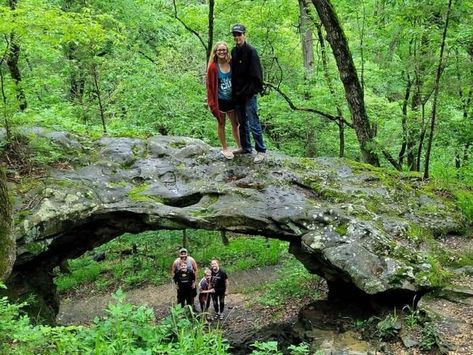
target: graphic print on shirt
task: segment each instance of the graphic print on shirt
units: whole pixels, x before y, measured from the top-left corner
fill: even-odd
[[[218,86],[219,84],[218,93],[218,98],[221,99],[227,100],[231,100],[232,96],[232,87],[231,72],[225,73],[221,72],[219,67],[218,72]]]
[[[179,276],[179,282],[182,284],[186,284],[190,282],[190,277],[189,277],[190,275],[189,274],[185,272],[181,272]]]

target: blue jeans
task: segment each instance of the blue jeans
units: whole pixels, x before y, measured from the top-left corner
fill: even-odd
[[[238,103],[236,106],[237,115],[238,115],[240,139],[242,148],[245,153],[252,153],[252,148],[250,136],[250,131],[251,131],[255,144],[256,151],[262,153],[266,152],[266,148],[264,144],[262,130],[257,111],[257,101],[255,95],[248,100],[242,103]]]

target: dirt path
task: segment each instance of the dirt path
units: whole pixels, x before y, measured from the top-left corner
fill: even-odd
[[[254,301],[262,292],[262,284],[278,279],[277,268],[273,266],[250,271],[234,273],[229,275],[229,294],[226,299],[225,319],[218,323],[225,335],[232,345],[237,347],[252,343],[258,335],[268,331],[278,335],[283,334],[285,326],[291,328],[296,323],[299,312],[306,304],[302,302],[297,304],[290,304],[278,309],[266,307]],[[446,353],[454,355],[461,354],[473,354],[473,346],[471,341],[473,334],[473,308],[471,304],[451,302],[440,299],[431,305],[435,310],[449,321],[437,321],[436,326],[446,344],[442,350]],[[113,300],[111,294],[94,294],[93,290],[81,290],[81,292],[62,299],[57,320],[59,325],[81,325],[90,324],[96,316],[104,316],[107,304]],[[170,306],[176,304],[176,292],[173,284],[159,286],[149,286],[138,289],[126,291],[126,302],[137,305],[146,305],[154,309],[157,319],[160,320],[169,314]],[[411,349],[407,349],[398,341],[390,346],[391,353],[419,353]],[[473,284],[473,277],[458,278],[458,286],[466,286],[471,288]],[[318,290],[324,299],[326,295],[325,283],[321,283]],[[329,353],[338,347],[342,350],[345,345],[336,345]],[[245,350],[240,350],[239,354],[245,354]],[[338,338],[335,333],[333,339]],[[335,318],[341,317],[338,313]]]
[[[232,343],[242,343],[253,338],[256,331],[274,322],[287,322],[296,320],[301,304],[297,304],[285,307],[284,313],[274,314],[270,309],[253,302],[261,294],[261,290],[249,292],[255,285],[259,286],[277,279],[277,267],[272,266],[249,271],[239,272],[229,275],[229,294],[226,298],[225,318],[220,324],[226,338]],[[90,290],[61,299],[60,309],[57,319],[59,325],[69,325],[90,324],[96,316],[105,316],[107,304],[113,300],[111,293],[105,294],[93,294],[94,290]],[[173,283],[160,286],[147,286],[143,288],[126,291],[126,302],[137,305],[145,305],[154,309],[158,321],[169,314],[170,306],[176,303],[176,293]]]

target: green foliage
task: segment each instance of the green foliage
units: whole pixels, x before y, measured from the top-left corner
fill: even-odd
[[[101,246],[79,258],[70,261],[71,274],[59,274],[55,280],[59,291],[63,292],[94,281],[96,286],[100,290],[105,290],[119,285],[126,288],[138,287],[146,283],[158,285],[168,282],[170,275],[170,268],[182,243],[182,231],[149,231],[137,235],[125,234]],[[276,240],[266,240],[260,237],[240,236],[229,236],[229,246],[223,246],[220,233],[200,230],[188,231],[188,249],[197,262],[202,274],[204,266],[209,266],[212,258],[217,257],[226,271],[230,273],[237,271],[278,264],[287,254],[287,243]],[[99,263],[92,260],[92,254],[101,252],[105,253],[106,259]],[[133,244],[136,244],[137,254],[133,253]]]
[[[20,315],[20,309],[25,305],[12,305],[4,298],[0,299],[0,352],[11,354],[83,354],[87,353],[102,354],[190,354],[227,354],[229,346],[219,330],[207,330],[202,322],[194,316],[190,309],[178,307],[171,309],[171,314],[159,324],[155,324],[154,310],[143,306],[138,307],[124,303],[124,293],[119,290],[114,295],[115,302],[109,304],[107,310],[107,316],[101,320],[97,318],[90,327],[80,327],[72,326],[64,327],[32,326],[28,317]]]
[[[278,355],[282,355],[283,353],[282,352],[278,350],[278,343],[277,341],[273,341],[261,342],[257,341],[251,345],[251,346],[256,349],[251,352],[252,355],[267,355],[271,354]]]
[[[473,191],[469,190],[457,190],[453,193],[455,193],[456,200],[457,198],[459,208],[462,210],[465,216],[470,224],[473,224]]]
[[[433,324],[429,322],[424,324],[424,326],[422,330],[420,342],[420,349],[424,351],[430,351],[436,344],[437,346],[437,336],[435,328]]]
[[[67,290],[75,288],[83,284],[91,282],[96,280],[101,272],[101,268],[100,264],[92,260],[82,259],[78,259],[74,261],[73,268],[74,272],[71,274],[65,274],[61,277],[56,279],[56,284],[59,292],[63,292]]]
[[[22,75],[21,87],[25,93],[29,109],[18,113],[17,86],[10,76],[3,75],[2,123],[6,119],[13,127],[44,126],[98,137],[102,135],[101,119],[102,115],[109,135],[148,136],[158,133],[198,137],[214,145],[218,144],[214,120],[205,105],[205,48],[208,30],[208,2],[176,1],[177,15],[186,25],[176,19],[171,2],[163,0],[126,1],[122,0],[78,2],[55,0],[21,0],[14,11],[4,4],[0,8],[0,33],[7,38],[12,32],[21,49],[18,66]],[[413,139],[412,151],[417,150],[422,127],[426,126],[431,108],[431,95],[446,3],[424,1],[390,2],[380,6],[378,2],[356,3],[341,0],[335,7],[343,26],[363,86],[367,113],[377,128],[377,141],[395,157],[399,155],[401,144],[405,136]],[[314,41],[316,63],[310,79],[304,77],[299,28],[299,8],[297,2],[289,0],[259,2],[222,0],[215,5],[214,41],[225,40],[232,45],[229,29],[236,21],[245,23],[248,28],[247,39],[258,49],[264,68],[265,80],[278,86],[296,106],[338,115],[337,108],[350,121],[350,113],[344,99],[344,91],[330,47],[326,42],[327,68],[320,64],[320,44]],[[471,103],[467,97],[473,78],[470,69],[471,8],[465,2],[454,5],[448,36],[447,57],[439,101],[439,113],[442,118],[437,125],[431,166],[432,176],[469,182],[473,176],[471,156],[472,138]],[[293,155],[338,156],[339,132],[335,123],[311,112],[293,110],[279,93],[272,91],[260,99],[260,114],[268,147]],[[358,140],[353,130],[345,126],[345,157],[359,160]],[[46,164],[59,158],[54,151],[41,150],[35,158]],[[410,87],[405,123],[402,111],[408,83]],[[309,3],[310,18],[318,18],[314,7]],[[0,53],[6,53],[8,42],[0,43]],[[465,204],[466,215],[471,216],[470,202]],[[311,23],[310,30],[315,34],[317,29]],[[422,109],[414,98],[423,103]],[[421,161],[425,152],[421,149]]]
[[[410,306],[411,305],[405,305],[403,308],[404,316],[403,320],[405,325],[406,325],[409,330],[412,330],[417,326],[421,324],[421,318],[419,310],[414,307],[414,305]]]
[[[264,294],[257,299],[261,304],[269,306],[282,306],[294,300],[309,299],[315,301],[321,296],[315,289],[314,284],[319,280],[318,276],[309,274],[302,264],[298,261],[294,259],[288,259],[278,271],[278,279],[264,286]]]
[[[385,318],[380,320],[376,325],[376,330],[375,334],[382,340],[390,340],[397,336],[401,328],[398,315],[396,314],[396,310],[393,311],[395,312],[387,314]]]
[[[288,348],[289,351],[291,355],[305,355],[310,353],[310,351],[309,344],[303,342],[298,345],[290,345]]]

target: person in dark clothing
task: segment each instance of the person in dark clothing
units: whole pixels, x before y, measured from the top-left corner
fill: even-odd
[[[176,285],[177,289],[177,302],[184,308],[186,304],[191,306],[193,306],[193,291],[195,288],[195,275],[193,271],[188,269],[187,262],[181,261],[179,270],[174,274],[174,281]]]
[[[231,56],[232,83],[233,99],[235,101],[237,114],[239,122],[240,140],[242,148],[234,151],[234,154],[251,154],[252,150],[250,130],[255,142],[255,148],[257,153],[254,159],[255,164],[263,161],[265,157],[266,147],[264,143],[261,125],[257,112],[257,104],[256,95],[262,92],[263,88],[263,80],[262,67],[256,49],[246,42],[246,27],[241,24],[237,24],[232,27],[232,33],[236,46],[232,49]]]
[[[219,267],[219,263],[217,259],[212,259],[211,264],[211,286],[214,290],[214,293],[212,293],[212,297],[215,314],[215,319],[224,319],[223,315],[225,304],[225,297],[228,291],[228,277],[225,271]]]

